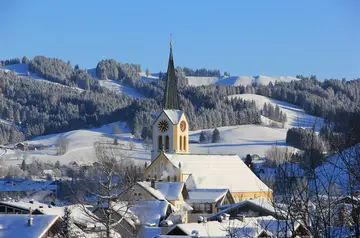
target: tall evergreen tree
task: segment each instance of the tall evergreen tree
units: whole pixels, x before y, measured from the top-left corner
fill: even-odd
[[[218,129],[216,127],[213,131],[212,136],[212,143],[218,143],[220,140],[220,133]]]

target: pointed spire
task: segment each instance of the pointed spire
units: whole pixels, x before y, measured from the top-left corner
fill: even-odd
[[[164,109],[174,109],[179,110],[179,104],[177,86],[177,79],[175,73],[173,57],[172,50],[172,33],[170,36],[170,52],[168,64],[167,77],[165,90],[164,101]]]

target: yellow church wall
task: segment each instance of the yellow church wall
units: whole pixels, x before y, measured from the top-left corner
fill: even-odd
[[[272,198],[272,191],[268,191],[266,192],[231,192],[231,193],[235,200],[235,202],[240,202],[247,199],[254,198],[259,198],[259,197],[263,198],[267,200],[271,200]]]
[[[180,119],[178,124],[176,124],[173,128],[173,133],[174,137],[173,144],[173,148],[174,148],[176,152],[185,153],[189,152],[188,137],[188,131],[189,127],[188,122],[185,116],[185,114],[183,114]],[[182,140],[185,135],[186,139],[186,145],[184,150],[184,148],[180,148],[180,136]],[[186,125],[186,130],[183,132],[182,132],[180,127],[181,121],[185,121]],[[184,147],[184,143],[182,143],[182,147]]]
[[[170,182],[171,180],[173,182],[175,177],[173,176],[176,176],[176,181],[180,181],[181,179],[181,174],[177,168],[169,161],[163,153],[160,153],[160,154],[150,165],[145,171],[144,174],[144,179],[148,178],[150,174],[150,178],[154,178],[156,174],[156,179],[162,179],[167,182],[167,177],[169,174],[170,178]],[[166,173],[163,172],[166,171]]]

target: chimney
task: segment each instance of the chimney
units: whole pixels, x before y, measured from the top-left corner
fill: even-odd
[[[151,179],[151,187],[155,189],[155,179],[153,179],[155,178]]]

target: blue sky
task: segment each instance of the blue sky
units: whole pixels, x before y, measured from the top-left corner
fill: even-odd
[[[174,59],[176,66],[199,68],[203,67],[227,71],[234,75],[265,75],[272,76],[304,74],[305,75],[316,74],[319,79],[330,78],[341,78],[352,79],[360,77],[360,0],[321,0],[281,1],[273,0],[235,1],[187,0],[178,1],[162,0],[127,1],[115,0],[94,1],[76,0],[49,1],[45,0],[0,0],[0,60],[15,57],[42,55],[69,60],[83,68],[94,68],[100,59],[113,58],[121,62],[140,63],[143,69],[147,67],[153,72],[166,71],[169,46],[169,33],[173,34]]]

